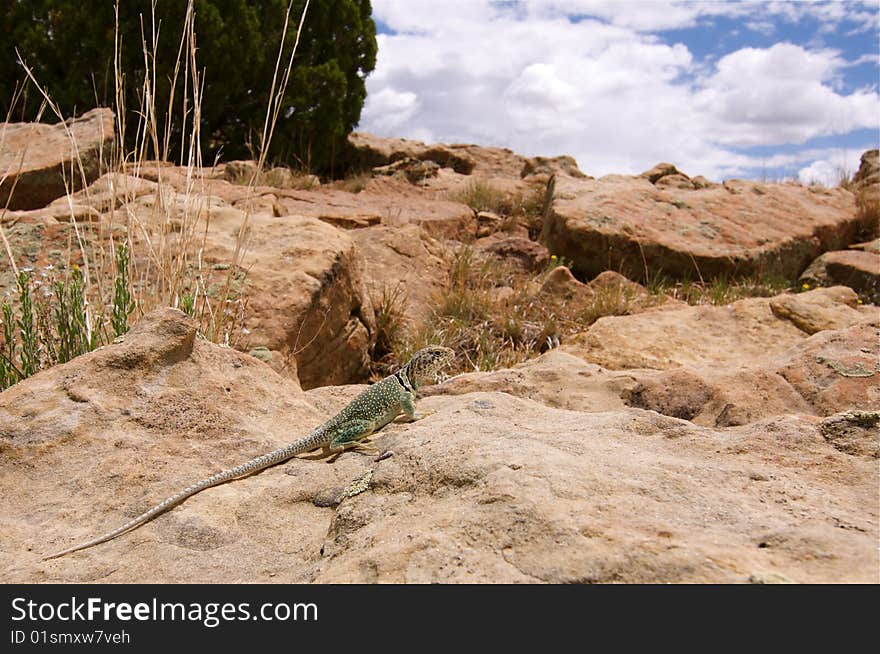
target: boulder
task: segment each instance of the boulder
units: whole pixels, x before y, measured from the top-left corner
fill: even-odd
[[[435,298],[448,284],[448,265],[445,259],[447,248],[443,243],[425,234],[419,225],[409,224],[398,227],[377,226],[351,232],[352,238],[362,256],[365,282],[374,307],[378,311],[382,304],[383,297],[388,300],[397,295],[397,308],[404,324],[409,326],[416,325],[430,314],[435,305]]]
[[[791,414],[740,427],[714,429],[640,409],[616,407],[597,413],[548,406],[542,400],[577,403],[575,386],[569,399],[553,392],[572,374],[600,374],[594,367],[571,361],[556,375],[560,357],[521,367],[524,377],[543,387],[534,400],[476,386],[462,394],[424,398],[419,408],[435,412],[419,422],[391,424],[370,439],[389,455],[376,458],[348,451],[332,464],[304,455],[252,476],[202,492],[132,532],[104,544],[51,561],[41,561],[43,555],[113,528],[196,480],[292,441],[350,401],[362,387],[324,389],[307,394],[254,358],[195,338],[195,326],[174,310],[165,310],[140,322],[122,341],[41,373],[0,394],[0,488],[6,507],[0,516],[5,545],[0,552],[0,579],[5,583],[235,583],[511,582],[516,583],[723,583],[781,579],[807,583],[875,581],[877,568],[878,513],[876,460],[862,452],[870,442],[871,416],[848,414],[823,421]],[[344,490],[356,480],[362,493],[346,498]]]
[[[826,285],[840,284],[852,288],[869,301],[880,304],[880,253],[867,249],[849,249],[825,252],[813,261],[801,275],[800,281],[807,284]]]
[[[544,157],[540,156],[527,159],[519,176],[524,178],[535,175],[565,175],[576,178],[588,178],[578,167],[576,160],[572,157],[564,155],[555,157]]]
[[[449,167],[462,174],[469,174],[474,170],[475,162],[465,154],[457,152],[451,147],[444,144],[428,145],[419,141],[395,138],[382,138],[360,132],[353,132],[348,137],[346,146],[339,155],[338,162],[346,170],[356,171],[373,169],[391,164],[399,160],[408,159],[423,161],[432,161],[442,167]]]
[[[730,180],[724,184],[698,188],[665,164],[641,177],[613,175],[594,180],[561,177],[557,180],[554,199],[544,220],[543,238],[552,253],[567,258],[581,276],[591,277],[606,269],[614,269],[632,279],[644,280],[646,275],[665,275],[673,279],[709,279],[716,276],[775,275],[794,280],[816,256],[825,251],[847,247],[862,231],[873,227],[873,218],[856,210],[855,195],[845,189],[806,188],[792,184],[763,184]]]
[[[82,115],[54,125],[39,123],[0,123],[0,180],[0,205],[13,210],[30,210],[42,208],[68,192],[81,188],[84,180],[87,185],[97,178],[107,166],[114,139],[114,114],[110,109],[96,108]]]
[[[861,156],[859,169],[853,176],[852,182],[859,188],[874,187],[880,186],[880,150],[876,149],[872,149],[864,152]]]
[[[811,335],[823,330],[832,329],[839,329],[858,322],[864,314],[858,310],[858,297],[853,290],[844,286],[838,286],[799,294],[785,293],[769,299],[770,310],[779,318],[790,321],[806,333]]]
[[[877,315],[875,309],[851,306],[853,298],[846,288],[814,289],[791,299],[747,298],[724,306],[704,305],[665,305],[629,316],[608,316],[600,318],[585,331],[567,340],[562,349],[586,360],[610,369],[650,368],[667,370],[683,366],[702,366],[741,365],[762,363],[784,354],[789,348],[802,342],[812,330],[836,329],[866,321]],[[779,309],[788,307],[789,316]]]
[[[369,355],[375,336],[375,314],[364,282],[363,261],[350,234],[315,218],[296,216],[277,217],[266,213],[245,213],[215,196],[188,195],[166,188],[160,195],[142,195],[125,204],[121,211],[138,225],[134,238],[148,233],[154,243],[165,242],[167,248],[175,250],[177,240],[188,236],[181,231],[183,224],[191,225],[196,214],[208,222],[208,229],[198,236],[202,285],[217,298],[229,277],[233,299],[240,294],[246,297],[245,331],[235,346],[247,351],[260,347],[267,349],[274,370],[297,379],[304,388],[365,380],[368,374]],[[240,265],[226,273],[240,246],[242,251]],[[245,222],[245,236],[240,243],[237,238]]]

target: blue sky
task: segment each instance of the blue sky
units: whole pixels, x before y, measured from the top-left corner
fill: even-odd
[[[506,2],[483,0],[372,0],[379,33],[377,70],[367,79],[368,97],[358,129],[384,136],[406,137],[431,142],[463,142],[509,147],[524,155],[571,154],[587,174],[638,173],[661,161],[670,161],[690,175],[702,174],[716,180],[738,177],[836,182],[841,172],[853,173],[863,150],[878,146],[880,123],[880,56],[880,2],[726,2],[566,0],[526,0]]]

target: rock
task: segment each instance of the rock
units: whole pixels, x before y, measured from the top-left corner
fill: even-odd
[[[429,236],[417,225],[410,224],[399,227],[376,226],[352,232],[352,237],[363,259],[365,283],[374,306],[377,312],[382,304],[383,295],[388,301],[397,293],[397,307],[404,325],[413,326],[429,315],[435,304],[435,298],[448,284],[448,265],[445,260],[447,248],[440,242]]]
[[[520,173],[520,177],[524,178],[535,175],[555,175],[553,174],[565,175],[576,178],[588,178],[578,167],[577,163],[573,157],[567,156],[560,156],[551,158],[538,156],[527,159]]]
[[[856,186],[861,188],[880,185],[880,150],[876,149],[866,150],[861,156],[859,169],[853,177],[852,181]]]
[[[796,582],[871,582],[876,576],[878,470],[875,459],[842,451],[834,445],[841,430],[810,418],[785,415],[753,425],[717,430],[637,409],[618,408],[599,413],[557,408],[502,392],[472,391],[423,399],[421,408],[437,412],[413,424],[393,424],[372,438],[379,448],[396,454],[379,462],[352,451],[331,464],[302,457],[197,495],[131,533],[94,548],[47,562],[40,556],[117,525],[197,479],[267,451],[305,433],[325,417],[294,385],[251,357],[192,338],[194,327],[178,312],[165,312],[134,329],[125,340],[41,373],[0,394],[0,491],[5,500],[0,576],[4,583],[101,581],[105,583],[217,582],[340,583],[410,582],[557,583],[612,582],[744,582],[766,573]],[[556,352],[522,374],[542,387],[539,397],[568,402],[552,391],[575,370],[597,374],[595,367],[573,362],[553,377],[565,353]],[[338,492],[371,477],[367,490],[350,498]],[[361,388],[340,389],[336,410]],[[581,393],[576,385],[561,390]]]
[[[880,457],[880,415],[879,411],[849,411],[829,417],[822,421],[819,428],[823,437],[840,451],[859,456],[865,456],[876,459]]]
[[[866,249],[850,249],[825,252],[813,261],[800,277],[800,282],[824,285],[841,284],[852,288],[869,301],[880,304],[880,253]]]
[[[874,228],[870,214],[857,213],[854,194],[844,189],[805,188],[791,184],[762,184],[732,180],[719,187],[691,188],[664,165],[640,178],[612,175],[594,181],[561,177],[557,180],[554,199],[544,221],[543,238],[552,253],[572,261],[576,273],[587,278],[609,268],[642,282],[646,275],[661,274],[674,279],[710,279],[717,276],[775,275],[793,280],[823,251],[846,247],[863,230]],[[658,180],[671,176],[669,185],[653,184],[648,180],[659,175]]]
[[[844,286],[836,286],[825,289],[819,289],[799,294],[783,294],[770,299],[769,304],[771,310],[778,318],[789,320],[799,328],[811,335],[826,329],[839,329],[858,322],[863,315],[857,309],[858,297],[853,290]]]
[[[749,298],[726,306],[685,306],[669,310],[653,309],[633,316],[609,316],[600,318],[584,332],[566,341],[562,346],[564,350],[609,369],[647,368],[664,369],[705,364],[729,364],[760,360],[780,353],[805,337],[804,333],[788,321],[780,321],[773,315],[766,300]]]
[[[467,175],[473,171],[475,162],[465,154],[457,152],[452,148],[443,144],[427,145],[421,142],[405,139],[381,138],[365,133],[354,132],[349,135],[346,148],[339,154],[338,161],[345,170],[366,170],[389,165],[399,160],[407,159],[436,162],[439,166],[452,168],[459,173]]]
[[[601,317],[585,331],[566,341],[562,346],[564,350],[610,369],[650,368],[655,369],[671,369],[683,366],[745,365],[764,362],[787,352],[789,348],[802,342],[808,336],[803,329],[787,318],[780,319],[771,308],[771,298],[748,298],[722,306],[665,305],[634,315]],[[774,300],[777,306],[788,303],[798,309],[797,323],[813,328],[834,329],[868,320],[874,314],[870,308],[853,309],[848,303],[853,299],[850,293],[837,288],[816,290],[798,295],[795,300]]]
[[[461,395],[482,391],[503,393],[532,400],[551,407],[579,411],[598,412],[624,409],[626,405],[621,396],[637,383],[631,376],[604,369],[565,352],[555,347],[535,358],[510,368],[487,372],[477,372],[458,375],[441,385],[427,387],[423,392],[426,396],[437,395]]]
[[[723,363],[703,362],[662,371],[636,370],[626,371],[633,384],[621,387],[621,397],[630,405],[689,420],[697,424],[719,427],[743,425],[785,414],[803,414],[826,416],[851,409],[880,410],[880,369],[877,365],[880,355],[876,321],[865,321],[863,317],[861,322],[838,330],[825,330],[794,344],[786,351],[762,360]]]
[[[106,167],[114,139],[114,115],[110,109],[98,108],[64,122],[53,125],[38,123],[3,123],[0,127],[4,134],[0,158],[0,205],[13,210],[31,210],[41,208],[67,193],[65,178],[74,191],[81,187],[84,178],[87,185],[97,178]],[[70,175],[72,167],[76,174]],[[14,194],[9,199],[14,185]]]
[[[414,184],[420,183],[426,179],[437,176],[440,167],[436,162],[429,160],[422,161],[414,158],[409,157],[395,161],[390,164],[373,168],[372,171],[374,175],[390,175],[399,176]]]
[[[880,410],[880,344],[878,330],[880,323],[875,310],[872,319],[838,330],[818,332],[790,351],[776,366],[777,371],[814,409],[818,415],[827,415],[853,408],[868,410]]]
[[[702,176],[697,176],[690,179],[691,182],[694,188],[698,189],[711,188],[719,186],[719,184],[713,182]]]
[[[675,176],[679,178],[690,179],[680,171],[672,164],[663,162],[665,163],[659,163],[649,170],[644,172],[639,176],[646,179],[653,184],[655,184],[661,179],[667,176]]]
[[[636,386],[625,391],[624,396],[627,405],[639,408],[650,409],[664,415],[691,421],[713,397],[713,389],[697,374],[686,368],[678,368],[650,378],[643,378]]]
[[[289,191],[278,195],[278,204],[281,208],[280,215],[310,216],[340,227],[357,228],[379,225],[398,227],[409,224],[420,225],[429,236],[437,238],[455,238],[467,233],[473,233],[475,218],[471,209],[461,203],[415,195],[397,194],[400,186],[385,186],[378,192],[369,187],[358,195],[331,189],[322,189],[315,191]],[[388,180],[412,188],[411,184],[398,180]]]
[[[477,238],[482,238],[490,235],[500,230],[503,220],[498,214],[490,211],[476,211],[477,227],[476,234]]]
[[[664,175],[655,182],[654,182],[657,187],[666,188],[672,188],[690,190],[697,188],[691,180],[686,176],[682,174],[672,174],[668,175]]]
[[[545,276],[541,286],[541,292],[561,298],[572,298],[589,292],[587,285],[577,280],[566,266],[559,265],[555,267]]]
[[[498,232],[474,241],[474,247],[478,251],[494,255],[507,262],[514,262],[526,270],[534,272],[542,270],[549,260],[549,253],[543,245],[523,236],[514,236]]]
[[[880,239],[875,239],[862,243],[850,244],[849,249],[859,250],[863,251],[876,253],[880,253]]]

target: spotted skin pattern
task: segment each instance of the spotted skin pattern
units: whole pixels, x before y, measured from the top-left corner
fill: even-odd
[[[45,557],[44,561],[56,558],[109,541],[138,527],[195,494],[211,487],[250,475],[287,460],[294,456],[321,448],[325,454],[340,454],[346,449],[359,449],[367,452],[376,450],[360,442],[404,413],[410,422],[427,416],[415,412],[415,397],[417,389],[454,359],[454,350],[439,346],[429,346],[418,351],[400,370],[372,385],[334,416],[301,439],[235,467],[225,470],[191,485],[118,528],[94,539]]]

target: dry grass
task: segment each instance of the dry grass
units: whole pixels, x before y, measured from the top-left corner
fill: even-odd
[[[796,281],[767,275],[742,278],[731,278],[724,274],[708,280],[685,280],[673,282],[661,276],[654,276],[647,285],[648,291],[657,296],[664,296],[693,305],[725,305],[742,299],[754,297],[771,297],[783,292],[797,290]]]
[[[124,101],[125,71],[121,70],[121,44],[117,3],[114,65],[116,106],[115,145],[109,161],[102,162],[101,169],[115,174],[111,199],[101,199],[111,209],[105,220],[83,225],[78,222],[71,206],[67,248],[52,275],[65,279],[67,298],[76,305],[68,309],[81,319],[81,328],[91,348],[112,339],[121,323],[161,306],[180,308],[197,320],[202,334],[209,340],[229,345],[241,334],[246,303],[246,273],[241,264],[247,248],[249,214],[247,209],[238,230],[230,261],[212,265],[202,258],[212,215],[201,152],[200,117],[205,79],[198,63],[193,0],[188,0],[185,23],[170,83],[171,89],[167,108],[157,106],[154,93],[156,56],[160,21],[153,3],[150,15],[144,17],[143,50],[146,72],[142,85],[136,123],[129,126]],[[287,13],[256,163],[247,184],[249,191],[261,180],[269,180],[277,172],[263,170],[308,6],[306,1],[296,34],[296,41],[286,64],[281,58],[292,6],[291,1]],[[7,297],[9,306],[19,308],[4,318],[0,351],[6,351],[30,337],[23,328],[14,329],[6,322],[22,325],[24,296],[20,285],[17,292]],[[66,125],[71,148],[71,168],[64,171],[68,197],[74,196],[74,187],[81,187],[78,202],[92,205],[83,160]],[[128,201],[134,196],[135,178],[148,169],[158,182],[153,197],[136,204]],[[50,90],[42,87],[24,61],[20,61],[32,84],[45,99],[36,121],[47,108],[62,125],[66,118],[52,99]],[[185,170],[185,186],[175,188],[165,178],[167,169],[150,164],[152,160],[174,161]],[[2,228],[5,207],[0,214],[0,233],[14,276],[19,274],[14,243]],[[46,342],[40,346],[45,366],[58,359],[47,354],[58,346],[47,333]],[[177,128],[185,137],[180,152],[170,152],[171,130]],[[71,298],[69,292],[72,276],[81,279],[81,292]],[[29,284],[42,280],[48,271],[39,270]],[[125,270],[119,268],[119,252],[126,252]],[[126,142],[135,142],[133,149],[126,150]]]
[[[499,188],[488,181],[476,177],[468,181],[462,189],[448,194],[448,199],[468,206],[476,212],[486,211],[494,213],[502,218],[500,230],[508,230],[520,223],[526,226],[531,236],[536,239],[541,230],[543,213],[548,191],[545,183],[534,183],[524,190],[511,193]]]
[[[357,194],[364,190],[372,179],[372,174],[368,171],[352,172],[342,179],[334,181],[330,185],[331,187],[348,193]]]
[[[602,316],[628,314],[644,304],[631,289],[619,286],[600,287],[571,298],[563,298],[540,290],[548,270],[534,274],[494,257],[480,255],[465,245],[449,259],[449,285],[436,299],[436,309],[427,320],[408,329],[399,329],[378,371],[382,373],[407,360],[415,351],[429,344],[442,344],[460,352],[452,372],[483,371],[512,366],[556,346],[568,336],[582,331]]]

